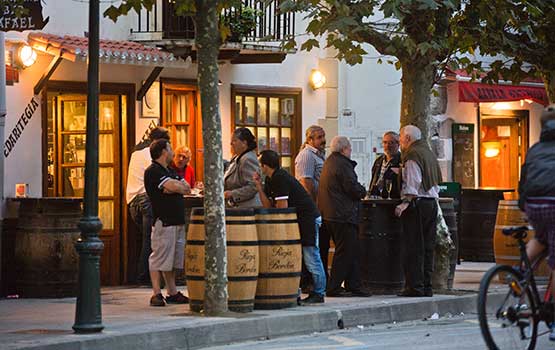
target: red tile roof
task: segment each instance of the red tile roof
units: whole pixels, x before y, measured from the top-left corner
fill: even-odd
[[[184,61],[173,56],[172,54],[153,47],[149,47],[139,43],[128,41],[123,41],[100,39],[100,54],[101,62],[108,63],[135,64],[157,65],[174,64],[184,64]],[[28,41],[31,46],[40,51],[55,55],[59,55],[70,60],[74,61],[78,59],[86,59],[88,52],[88,38],[68,35],[62,36],[40,32],[33,32],[28,35]]]

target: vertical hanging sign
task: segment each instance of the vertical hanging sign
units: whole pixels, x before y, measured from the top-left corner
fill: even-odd
[[[454,181],[458,182],[464,187],[474,187],[475,183],[474,168],[475,168],[474,159],[474,124],[459,124],[455,123],[452,125],[453,145],[453,177]]]
[[[43,18],[41,0],[4,0],[0,2],[0,31],[14,31],[37,30],[43,29],[49,20],[49,17]]]

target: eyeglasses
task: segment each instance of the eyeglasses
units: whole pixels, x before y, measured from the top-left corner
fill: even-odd
[[[399,142],[395,141],[382,141],[382,144],[387,145],[391,145],[396,144]]]

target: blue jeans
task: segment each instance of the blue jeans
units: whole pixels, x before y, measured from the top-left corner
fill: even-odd
[[[131,219],[137,226],[142,236],[142,245],[141,250],[137,264],[137,279],[141,282],[145,282],[150,280],[149,269],[149,257],[152,251],[151,246],[151,233],[153,224],[153,216],[151,203],[146,193],[135,196],[129,204],[129,208]]]
[[[315,219],[316,230],[315,231],[316,236],[315,239],[315,246],[303,246],[302,248],[303,260],[308,271],[312,275],[313,283],[313,293],[322,297],[325,293],[326,285],[326,275],[323,266],[319,250],[318,242],[319,238],[319,228],[322,223],[321,216]]]

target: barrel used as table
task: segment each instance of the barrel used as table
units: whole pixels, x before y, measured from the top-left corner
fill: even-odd
[[[503,235],[502,230],[509,227],[529,225],[526,221],[526,215],[522,212],[518,206],[518,201],[514,200],[503,200],[499,202],[495,227],[494,238],[494,250],[495,260],[497,264],[513,266],[519,265],[520,253],[518,243],[516,239]],[[536,280],[546,282],[550,274],[550,270],[546,260],[544,259],[535,272]],[[530,229],[525,240],[526,242],[534,237],[535,231]]]
[[[228,294],[228,309],[236,312],[249,312],[253,310],[257,283],[259,263],[259,251],[256,226],[253,209],[226,209],[225,215],[226,229],[227,256]],[[193,208],[187,236],[186,249],[186,275],[191,311],[200,312],[203,308],[205,288],[205,241],[204,208]]]
[[[469,188],[464,188],[462,192],[461,209],[461,232],[459,232],[460,252],[460,257],[467,261],[494,262],[493,243],[493,235],[496,217],[498,201],[503,199],[503,192],[512,191],[511,189]]]
[[[77,225],[82,215],[81,199],[73,198],[24,198],[16,200],[20,202],[18,221],[16,231],[14,260],[12,266],[15,271],[15,290],[21,297],[42,298],[54,298],[76,296],[77,292],[79,258],[74,245],[81,235]]]
[[[399,204],[401,200],[372,199],[362,201],[361,222],[359,226],[361,281],[364,287],[378,294],[396,294],[403,286],[403,276],[401,264],[401,241],[402,227],[401,220],[394,215],[394,207]]]
[[[260,260],[258,280],[255,301],[255,309],[278,309],[296,306],[301,273],[302,251],[296,211],[293,207],[281,209],[271,208],[273,209],[255,209],[255,217],[258,235]]]

